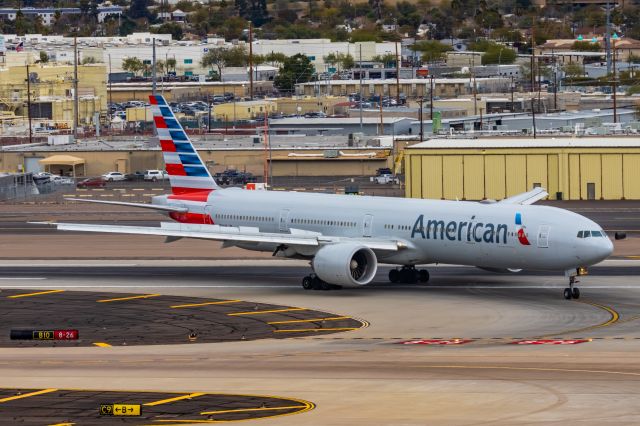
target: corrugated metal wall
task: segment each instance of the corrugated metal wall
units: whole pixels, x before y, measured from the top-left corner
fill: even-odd
[[[520,149],[509,152],[502,150],[454,149],[431,150],[409,149],[405,152],[406,169],[406,195],[414,198],[478,200],[483,199],[500,199],[527,191],[538,185],[546,188],[553,200],[560,191],[564,199],[580,200],[595,199],[640,199],[640,148],[615,149],[604,148],[599,152],[591,148],[568,148],[542,152],[538,149],[525,150]]]

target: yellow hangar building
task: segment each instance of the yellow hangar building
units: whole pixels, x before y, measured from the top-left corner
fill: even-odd
[[[404,152],[405,168],[406,196],[414,198],[474,200],[491,199],[499,200],[541,186],[548,190],[550,199],[585,200],[601,200],[640,199],[640,139],[630,137],[534,138],[520,138],[433,139],[407,147]]]

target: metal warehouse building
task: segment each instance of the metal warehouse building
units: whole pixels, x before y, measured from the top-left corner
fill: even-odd
[[[640,138],[613,137],[609,138],[537,138],[449,139],[433,139],[405,148],[406,196],[416,198],[473,200],[490,199],[498,200],[529,190],[535,186],[541,186],[547,189],[551,199],[598,200],[640,199]]]

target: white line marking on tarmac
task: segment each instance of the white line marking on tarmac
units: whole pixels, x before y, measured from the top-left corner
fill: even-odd
[[[0,280],[10,280],[8,281],[15,280],[46,280],[49,278],[43,277],[0,277]]]

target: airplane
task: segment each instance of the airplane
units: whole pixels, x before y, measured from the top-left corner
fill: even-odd
[[[586,274],[587,267],[606,259],[613,252],[613,244],[601,227],[590,219],[564,209],[533,204],[549,195],[542,187],[500,201],[488,200],[473,202],[254,190],[235,188],[222,189],[218,186],[163,96],[151,95],[150,102],[172,193],[153,197],[151,204],[85,199],[72,200],[152,209],[169,216],[173,221],[160,222],[160,227],[54,223],[58,230],[164,236],[168,242],[189,238],[223,241],[223,246],[271,252],[276,256],[309,260],[313,272],[302,279],[303,289],[329,290],[334,288],[366,286],[373,281],[379,264],[397,265],[387,276],[392,283],[412,283],[429,281],[429,271],[415,267],[426,264],[449,264],[468,265],[495,272],[518,272],[523,269],[563,271],[570,282],[562,295],[567,299],[579,299],[580,293],[575,277]]]

